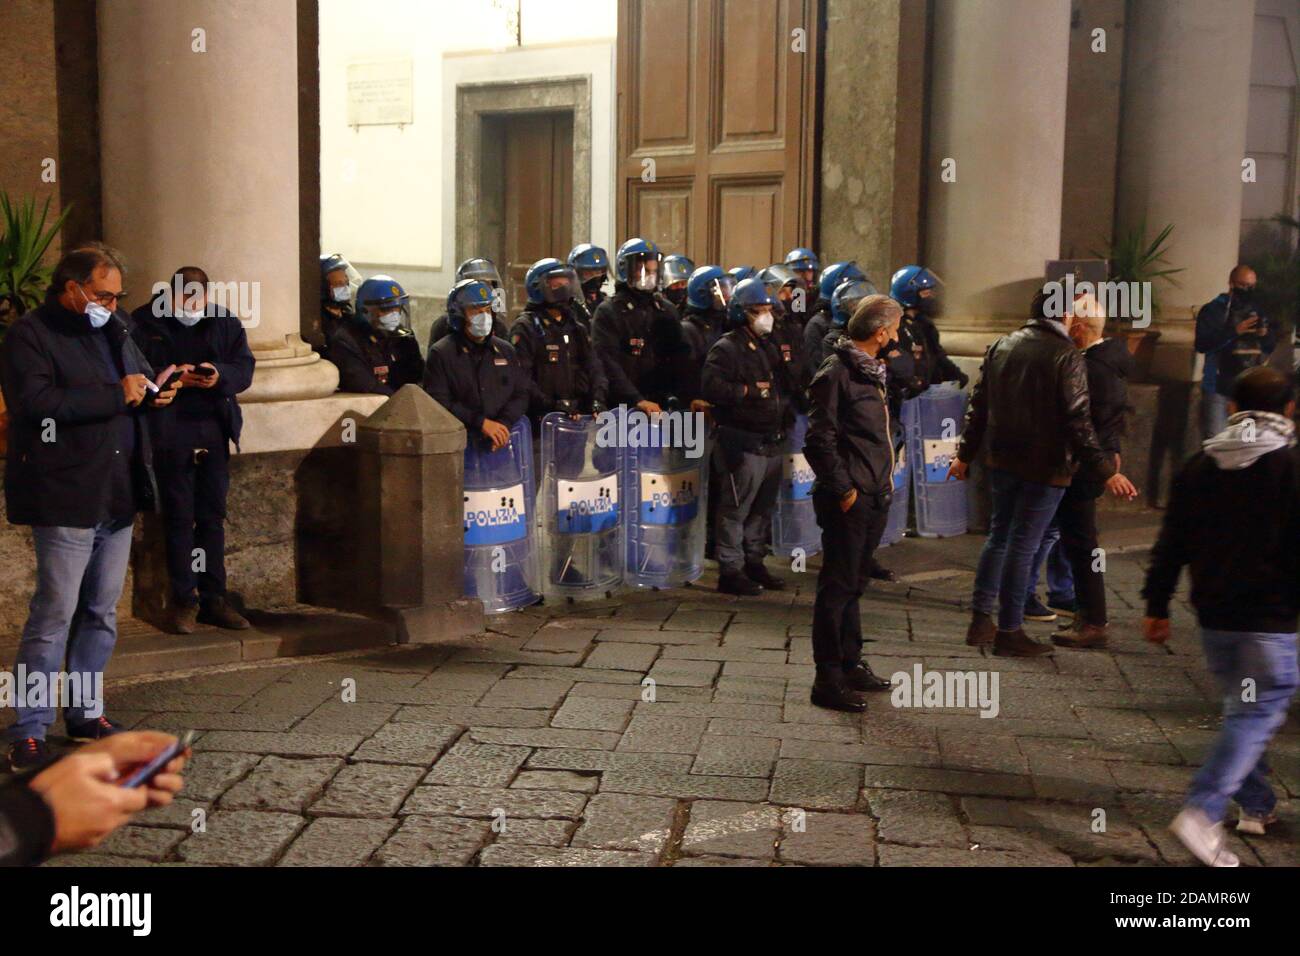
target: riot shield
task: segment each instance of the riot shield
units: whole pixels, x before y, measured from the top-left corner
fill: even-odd
[[[620,508],[624,450],[620,447],[601,447],[597,440],[598,426],[596,418],[586,415],[576,420],[564,413],[554,412],[544,418],[541,425],[540,491],[538,497],[539,555],[545,593],[550,596],[578,599],[602,597],[621,583],[623,575],[623,525]]]
[[[464,535],[465,547],[464,594],[480,598],[487,613],[497,613],[537,603],[533,529],[529,515],[535,498],[531,427],[527,419],[522,419],[511,428],[510,444],[494,453],[479,436],[469,436],[464,456]]]
[[[892,484],[893,495],[889,510],[885,529],[880,542],[880,547],[890,546],[904,537],[908,524],[911,475],[906,443],[896,453]],[[905,421],[907,406],[913,399],[903,403],[902,412]]]
[[[967,532],[967,496],[965,483],[947,480],[948,468],[955,454],[966,404],[966,393],[954,383],[943,383],[931,387],[904,406],[904,421],[906,428],[918,533],[921,537],[945,537]]]
[[[626,536],[625,582],[631,586],[664,588],[679,586],[699,578],[703,570],[708,472],[711,449],[706,441],[700,458],[689,458],[684,448],[658,447],[662,435],[660,422],[654,420],[648,428],[649,442],[625,450],[625,483],[629,504],[625,510]]]
[[[789,432],[787,445],[782,457],[782,475],[778,497],[772,520],[772,546],[775,554],[789,558],[799,548],[806,557],[819,553],[821,540],[820,529],[815,516],[811,492],[814,475],[803,453],[803,447],[808,425],[807,416],[799,414]]]

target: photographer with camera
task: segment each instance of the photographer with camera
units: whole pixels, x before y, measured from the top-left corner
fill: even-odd
[[[1266,363],[1277,342],[1277,328],[1257,308],[1254,297],[1256,274],[1250,266],[1242,264],[1235,267],[1229,275],[1229,290],[1202,307],[1197,315],[1195,327],[1195,349],[1205,355],[1202,381],[1201,410],[1202,437],[1207,440],[1226,428],[1229,402],[1233,383],[1242,372]]]

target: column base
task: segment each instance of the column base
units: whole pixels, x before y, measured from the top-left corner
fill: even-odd
[[[295,333],[281,343],[254,343],[253,352],[256,363],[252,384],[240,397],[241,404],[302,400],[326,397],[334,393],[338,386],[339,378],[337,367],[324,359]]]

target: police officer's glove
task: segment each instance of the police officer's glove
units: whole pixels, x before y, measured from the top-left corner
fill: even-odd
[[[575,402],[570,399],[560,399],[556,401],[555,410],[568,415],[573,415],[577,413],[577,407]]]
[[[607,407],[604,402],[597,400],[593,400],[590,404],[590,413],[594,416],[598,416],[607,411]]]

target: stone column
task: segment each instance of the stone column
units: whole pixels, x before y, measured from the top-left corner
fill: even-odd
[[[1070,13],[1070,0],[935,0],[930,141],[927,171],[927,264],[945,281],[948,316],[940,322],[946,348],[959,354],[980,354],[990,338],[1024,317],[1047,260],[1058,256],[1060,241]],[[944,182],[945,169],[956,178]]]
[[[1134,229],[1145,220],[1149,237],[1173,223],[1167,257],[1170,266],[1186,270],[1176,276],[1177,286],[1161,282],[1157,290],[1162,312],[1151,328],[1161,333],[1153,371],[1162,377],[1187,380],[1192,374],[1192,310],[1226,289],[1228,273],[1237,260],[1239,239],[1254,20],[1254,0],[1145,0],[1129,5],[1117,209],[1117,230]]]
[[[362,530],[358,559],[358,590],[370,605],[396,621],[400,643],[423,643],[482,631],[482,602],[463,597],[463,466],[466,437],[462,424],[418,386],[406,385],[360,426],[359,519]]]
[[[231,303],[244,321],[258,362],[253,384],[240,403],[298,400],[329,396],[338,385],[337,369],[314,353],[300,336],[297,43],[296,0],[115,0],[98,4],[101,145],[105,239],[127,255],[133,306],[148,300],[150,283],[167,279],[180,265],[199,265],[218,283],[235,283]]]

